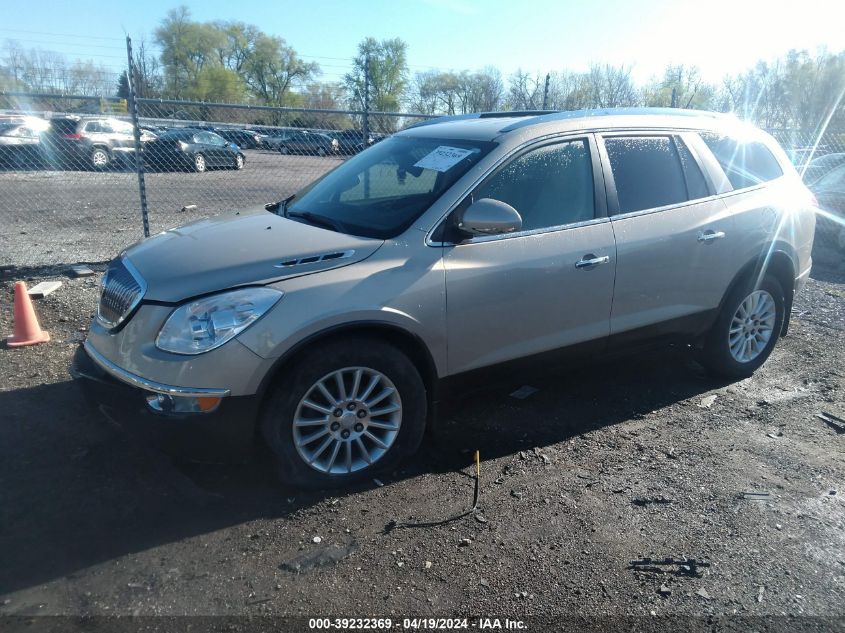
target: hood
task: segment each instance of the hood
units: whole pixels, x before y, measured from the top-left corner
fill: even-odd
[[[366,259],[383,244],[383,240],[352,236],[286,219],[260,208],[252,210],[220,215],[166,231],[136,244],[123,252],[148,284],[144,299],[167,302],[177,302],[187,298],[244,285],[263,284],[308,273],[340,267]]]

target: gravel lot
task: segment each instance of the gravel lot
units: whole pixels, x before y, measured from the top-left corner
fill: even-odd
[[[0,266],[31,268],[55,264],[85,262],[106,262],[122,249],[143,237],[137,177],[133,171],[110,170],[106,172],[33,170],[29,171],[0,171]],[[286,197],[340,162],[344,157],[285,156],[269,151],[245,150],[246,164],[242,171],[212,170],[205,173],[168,172],[146,174],[146,185],[151,233],[155,233],[203,217],[224,211],[260,205]],[[191,205],[197,207],[183,212],[182,208]]]
[[[176,463],[129,437],[104,417],[87,409],[66,371],[91,317],[103,264],[142,234],[135,176],[133,172],[0,172],[0,327],[12,332],[12,282],[58,279],[65,285],[35,305],[53,339],[45,345],[17,350],[0,347],[0,411],[0,615],[142,615],[511,616],[538,623],[544,618],[566,616],[768,616],[753,625],[763,629],[778,616],[815,616],[822,619],[788,619],[792,628],[845,629],[845,437],[815,415],[824,411],[845,418],[845,269],[841,252],[819,248],[813,277],[794,307],[792,330],[760,372],[749,380],[728,384],[711,381],[685,350],[669,349],[600,364],[588,372],[557,372],[518,379],[448,404],[439,434],[427,439],[419,456],[379,483],[342,494],[303,493],[276,485],[267,455],[259,450],[249,464],[230,466]],[[287,196],[343,159],[292,156],[248,150],[245,170],[147,175],[152,232],[225,210],[261,204]],[[392,521],[432,521],[466,510],[472,500],[472,452],[478,448],[482,458],[479,515],[432,527],[386,529]],[[632,560],[690,557],[703,562],[698,576],[678,565],[663,566],[664,573],[630,568]],[[99,274],[78,280],[63,276],[67,264],[89,262]],[[539,390],[523,401],[507,395],[525,383]]]
[[[101,416],[89,413],[66,372],[70,357],[84,334],[96,301],[98,276],[73,280],[48,267],[30,271],[31,281],[58,278],[65,285],[35,306],[52,339],[48,344],[16,350],[0,348],[0,411],[0,616],[50,614],[394,616],[463,615],[535,618],[558,616],[657,616],[669,631],[680,624],[658,616],[818,616],[827,620],[789,619],[790,628],[840,629],[845,625],[845,438],[814,414],[825,411],[845,418],[843,391],[845,372],[845,272],[840,255],[827,253],[795,306],[791,332],[754,378],[734,383],[713,382],[684,350],[663,350],[598,365],[593,370],[528,377],[458,400],[443,412],[442,431],[426,441],[419,456],[382,482],[340,494],[301,493],[275,484],[266,454],[240,466],[176,464],[127,436]],[[472,497],[472,451],[481,453],[480,515],[435,527],[385,530],[392,520],[437,520],[469,507]],[[68,261],[105,260],[116,252],[105,226],[81,234]],[[683,556],[709,563],[696,578],[680,566],[669,566],[663,574],[629,568],[633,559]],[[184,182],[248,183],[249,172],[159,176],[181,192]],[[0,330],[11,333],[11,282],[24,276],[18,267],[0,277]],[[262,156],[247,163],[298,161],[302,174],[331,163],[326,160]],[[68,186],[83,192],[82,180],[125,177],[131,189],[132,176],[67,173]],[[259,199],[282,196],[292,176],[276,186],[268,179]],[[525,383],[539,390],[523,401],[507,395]],[[34,173],[17,177],[35,190],[44,174]],[[185,220],[172,205],[156,222]],[[120,221],[129,227],[135,219],[123,209]],[[228,203],[240,201],[239,189],[231,188]],[[757,631],[776,620],[758,620]]]

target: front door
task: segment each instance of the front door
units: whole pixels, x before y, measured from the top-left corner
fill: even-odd
[[[476,237],[445,247],[443,260],[446,272],[448,357],[450,375],[587,341],[602,342],[608,336],[616,257],[613,229],[605,214],[603,186],[594,140],[588,137],[551,141],[523,151],[494,172],[459,207],[485,197],[509,203],[522,215],[523,229],[515,234]]]

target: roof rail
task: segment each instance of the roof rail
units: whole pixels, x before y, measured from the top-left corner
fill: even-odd
[[[473,119],[502,118],[523,118],[524,120],[511,123],[500,130],[505,132],[542,122],[580,118],[624,115],[629,116],[644,116],[653,115],[710,118],[730,117],[730,114],[719,113],[710,111],[674,108],[623,107],[617,108],[587,109],[566,111],[554,110],[498,111],[445,116],[437,117],[411,125],[408,129],[446,122]]]
[[[558,110],[522,110],[520,111],[507,111],[485,112],[479,113],[479,118],[505,118],[516,117],[541,116],[561,112],[563,112]]]

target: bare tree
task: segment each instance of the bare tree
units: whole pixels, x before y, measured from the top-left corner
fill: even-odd
[[[511,110],[537,110],[542,106],[543,86],[543,80],[539,75],[535,76],[531,76],[528,72],[518,69],[509,78],[509,86],[508,105]]]
[[[8,41],[4,47],[2,63],[3,74],[14,89],[46,93],[105,95],[112,94],[117,77],[115,73],[105,67],[90,60],[77,60],[71,63],[65,55],[57,52],[39,49],[24,49],[18,42]]]
[[[590,96],[590,107],[601,108],[626,107],[639,105],[639,95],[631,77],[631,67],[615,66],[608,64],[593,64],[588,73]]]

